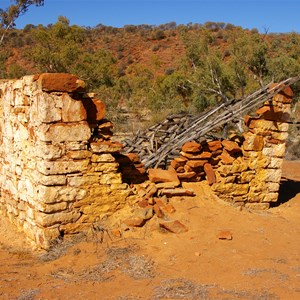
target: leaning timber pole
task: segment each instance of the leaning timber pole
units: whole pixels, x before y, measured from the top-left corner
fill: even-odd
[[[157,167],[174,149],[178,149],[185,143],[192,140],[200,138],[211,131],[224,125],[242,114],[246,113],[258,105],[272,98],[286,87],[292,85],[300,80],[300,76],[292,77],[282,81],[275,85],[271,83],[257,91],[241,99],[233,99],[218,106],[196,119],[194,121],[189,127],[174,138],[157,149],[158,150],[149,156],[142,159],[142,161],[146,168],[153,167]]]

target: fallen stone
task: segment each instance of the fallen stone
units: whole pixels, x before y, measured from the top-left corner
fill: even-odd
[[[208,159],[212,157],[212,153],[205,151],[201,153],[196,154],[194,153],[189,153],[181,151],[180,153],[182,157],[186,158],[190,160],[203,160]]]
[[[138,203],[138,206],[142,208],[144,208],[148,206],[149,205],[148,200],[144,199],[142,201],[141,199]]]
[[[172,233],[177,233],[175,234],[183,233],[188,231],[188,228],[183,224],[179,221],[177,220],[173,220],[175,221],[168,221],[160,222],[159,225],[162,228]]]
[[[168,170],[156,169],[150,169],[148,170],[149,174],[149,180],[152,182],[156,183],[167,182],[171,182],[178,185],[180,184],[176,171],[175,172],[174,168],[169,168]]]
[[[123,223],[130,227],[141,227],[145,224],[146,220],[142,218],[138,217],[131,217],[133,218],[129,218],[123,221]]]
[[[157,192],[157,188],[155,184],[151,184],[146,190],[146,194],[145,196],[146,198],[150,198],[156,194]]]
[[[292,88],[288,86],[286,87],[281,91],[280,91],[279,95],[281,94],[285,96],[285,97],[292,98],[294,94],[292,89],[290,89]],[[270,89],[274,88],[277,84],[278,83],[274,83],[270,85],[269,88]],[[277,87],[279,88],[283,87],[281,86],[283,85],[279,86]]]
[[[120,230],[116,229],[112,229],[111,232],[111,234],[115,237],[119,238],[122,237],[122,234]]]
[[[155,198],[154,201],[155,199],[155,204],[156,204],[163,210],[164,210],[167,203],[167,201],[166,201],[162,198]]]
[[[216,183],[216,176],[214,171],[211,165],[212,164],[206,163],[204,166],[204,170],[206,174],[207,182],[208,180],[209,185],[211,185],[215,183]]]
[[[165,215],[164,214],[161,208],[156,204],[154,204],[153,209],[155,213],[158,218],[164,218]]]
[[[232,240],[233,238],[232,234],[231,232],[227,230],[222,230],[224,231],[220,231],[217,236],[218,239],[225,240]]]
[[[187,173],[195,171],[194,170],[194,168],[193,168],[187,164],[184,166],[184,171]]]
[[[150,198],[147,200],[149,205],[154,205],[155,203],[155,202],[154,198]]]
[[[174,206],[170,203],[166,204],[166,205],[164,210],[168,213],[172,213],[171,214],[175,212],[176,212],[176,210]]]
[[[193,196],[195,195],[193,190],[189,189],[179,188],[175,188],[177,189],[163,189],[159,191],[159,195],[161,196],[166,195],[167,197],[178,196]]]
[[[112,122],[106,119],[102,119],[100,124],[98,124],[98,128],[99,130],[106,129],[110,129],[110,130],[114,128],[114,126]]]
[[[153,207],[151,206],[147,206],[149,207],[142,208],[135,211],[135,218],[141,218],[145,220],[148,220],[152,218],[153,216]]]
[[[185,171],[184,167],[182,166],[178,166],[180,167],[176,168],[176,173],[184,173]]]
[[[157,189],[170,188],[176,188],[178,185],[177,181],[176,183],[174,182],[164,182],[162,183],[156,183],[155,185]]]

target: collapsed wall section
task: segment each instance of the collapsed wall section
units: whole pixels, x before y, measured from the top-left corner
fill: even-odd
[[[201,144],[194,142],[187,143],[182,147],[181,156],[175,159],[171,162],[171,166],[175,168],[178,176],[181,181],[200,181],[206,179],[214,191],[221,199],[238,206],[243,206],[253,209],[268,209],[271,203],[277,201],[282,169],[282,163],[285,152],[285,146],[288,135],[288,131],[293,93],[290,87],[285,87],[282,91],[274,96],[270,101],[266,101],[263,106],[256,111],[256,116],[245,116],[245,123],[249,130],[241,136],[234,135],[228,140],[223,140],[205,141]]]
[[[105,105],[92,94],[85,94],[84,89],[84,83],[75,76],[68,74],[43,74],[32,76],[26,76],[19,80],[0,81],[1,101],[1,112],[0,183],[1,191],[0,210],[39,247],[48,248],[50,241],[63,234],[74,233],[88,228],[95,220],[113,212],[125,204],[129,191],[127,184],[122,183],[122,178],[114,155],[122,149],[122,144],[110,142],[111,130],[111,123],[104,119]]]

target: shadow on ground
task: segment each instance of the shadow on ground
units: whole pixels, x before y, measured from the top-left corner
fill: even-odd
[[[276,203],[272,203],[271,207],[276,207],[287,202],[293,198],[299,193],[300,193],[300,181],[297,181],[289,179],[283,177],[280,183],[279,195],[278,200]]]

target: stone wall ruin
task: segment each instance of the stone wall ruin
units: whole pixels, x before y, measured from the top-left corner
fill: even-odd
[[[290,87],[287,87],[269,101],[265,102],[256,112],[256,116],[245,116],[245,123],[248,129],[242,136],[233,135],[230,140],[205,141],[201,144],[193,142],[186,143],[182,148],[181,156],[173,160],[171,164],[175,169],[179,178],[183,181],[200,181],[206,179],[216,194],[222,199],[237,206],[244,206],[251,209],[265,209],[269,208],[270,204],[277,201],[282,169],[282,164],[285,153],[286,140],[288,136],[288,131],[293,93]]]
[[[1,104],[0,108],[1,120],[0,137],[2,142],[0,150],[0,186],[1,190],[0,211],[5,215],[40,248],[48,248],[51,241],[62,235],[75,233],[89,229],[92,223],[96,220],[112,214],[124,206],[133,190],[128,185],[132,180],[147,181],[147,175],[136,154],[121,155],[122,144],[112,141],[111,122],[105,119],[105,104],[92,93],[85,93],[83,82],[73,75],[67,74],[39,74],[41,75],[26,76],[18,80],[0,80]],[[257,116],[247,116],[245,120],[249,130],[241,136],[233,136],[228,140],[206,141],[200,144],[192,141],[182,147],[181,156],[171,162],[171,183],[160,185],[160,174],[149,173],[150,181],[156,182],[155,195],[176,195],[177,190],[181,194],[180,185],[186,181],[199,181],[206,180],[220,198],[235,205],[256,209],[267,209],[272,202],[277,201],[281,172],[281,166],[285,151],[285,141],[288,136],[288,123],[293,92],[288,86],[257,110]],[[145,205],[152,205],[156,202],[148,198],[142,200]],[[162,178],[163,183],[169,179]]]
[[[0,181],[1,187],[0,210],[9,217],[12,222],[40,247],[47,248],[50,241],[63,234],[67,234],[85,230],[99,216],[110,214],[124,205],[126,198],[130,192],[127,188],[127,184],[123,183],[121,174],[118,170],[118,164],[113,155],[121,150],[122,144],[110,141],[110,122],[104,119],[105,111],[105,106],[101,100],[95,98],[93,94],[85,94],[84,89],[84,83],[75,76],[67,74],[43,74],[34,76],[26,76],[19,80],[0,81],[1,97],[1,120]]]

